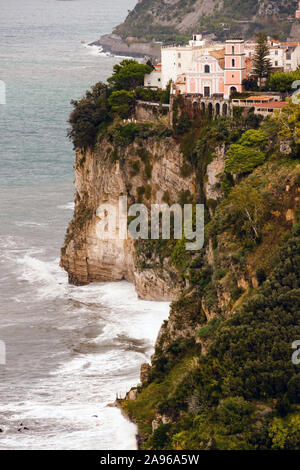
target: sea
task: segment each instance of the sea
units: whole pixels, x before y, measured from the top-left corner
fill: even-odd
[[[74,195],[73,148],[67,137],[67,120],[71,109],[70,100],[80,98],[90,86],[110,75],[114,65],[123,58],[106,55],[96,46],[87,46],[123,20],[137,0],[0,0],[0,83],[6,87],[6,104],[0,104],[0,345],[6,350],[6,357],[0,358],[0,449],[74,449],[119,450],[136,449],[136,426],[125,418],[118,409],[106,406],[139,382],[139,367],[144,362],[149,361],[160,326],[168,316],[169,303],[139,300],[132,285],[126,282],[93,284],[82,287],[68,285],[67,275],[59,266],[59,256],[66,228],[72,216]]]

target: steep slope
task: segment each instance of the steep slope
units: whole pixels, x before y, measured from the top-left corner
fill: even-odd
[[[143,367],[141,377],[142,384],[121,405],[139,426],[141,447],[150,449],[300,449],[300,424],[299,401],[300,392],[299,367],[292,363],[292,344],[299,336],[300,289],[299,282],[300,230],[299,226],[300,198],[300,181],[299,144],[293,145],[294,137],[298,143],[293,122],[298,122],[299,107],[289,105],[283,116],[278,115],[260,124],[252,122],[252,126],[258,129],[243,132],[247,123],[241,115],[226,122],[219,120],[188,132],[182,143],[185,157],[196,162],[199,185],[198,189],[211,213],[207,219],[205,251],[186,259],[182,251],[179,263],[183,268],[183,275],[190,282],[176,301],[172,303],[169,320],[163,324],[157,340],[151,368]],[[248,139],[248,145],[255,146],[254,141],[260,140],[259,146],[266,154],[267,162],[251,171],[250,153],[248,159],[249,171],[232,180],[228,179],[228,144],[235,149]],[[221,159],[216,144],[219,140],[225,144],[225,172],[218,166],[217,182],[209,188],[213,164]],[[285,133],[287,120],[291,125],[292,133]],[[242,134],[239,144],[229,144]],[[290,137],[286,155],[284,145]]]
[[[253,35],[255,31],[263,29],[268,33],[282,37],[288,36],[292,24],[286,19],[290,17],[294,18],[298,2],[294,0],[273,0],[269,1],[261,0],[209,0],[205,2],[201,0],[140,0],[136,6],[129,14],[124,23],[120,25],[115,29],[114,33],[121,37],[123,41],[133,42],[137,38],[141,41],[150,41],[154,38],[165,42],[176,41],[181,41],[188,37],[194,32],[204,32],[216,35],[218,39],[223,39],[227,36],[234,34],[242,34],[248,37]]]
[[[113,281],[126,279],[135,284],[138,294],[145,299],[173,300],[178,295],[179,289],[184,286],[183,280],[179,278],[166,250],[164,258],[160,258],[159,241],[147,256],[139,246],[143,243],[130,240],[102,240],[97,232],[98,215],[97,210],[101,204],[109,204],[118,210],[120,196],[128,196],[128,204],[142,202],[148,206],[152,203],[162,204],[167,197],[174,200],[186,193],[192,195],[195,190],[194,174],[185,179],[181,173],[183,157],[178,144],[170,137],[168,129],[156,125],[131,123],[126,126],[117,123],[101,141],[94,150],[77,151],[75,166],[76,205],[73,219],[68,229],[62,254],[61,264],[68,271],[70,283],[85,284],[95,281]]]
[[[127,279],[134,283],[141,297],[151,299],[173,299],[169,318],[161,327],[151,364],[143,364],[141,371],[141,384],[129,393],[121,403],[124,409],[139,426],[141,445],[148,449],[300,449],[300,425],[299,404],[300,390],[299,365],[292,362],[292,343],[299,338],[300,162],[300,106],[289,100],[283,109],[264,120],[251,110],[235,108],[232,116],[214,118],[208,113],[192,112],[182,94],[172,98],[169,119],[160,105],[151,113],[147,104],[148,122],[132,122],[111,112],[111,89],[100,83],[87,92],[83,99],[74,103],[75,108],[71,116],[72,136],[86,150],[76,150],[76,192],[74,217],[68,229],[60,261],[69,274],[70,281],[78,284],[101,280]],[[151,203],[203,203],[205,207],[205,241],[203,250],[187,251],[184,239],[114,240],[103,241],[98,235],[96,227],[99,221],[98,206],[105,202],[117,207],[119,196],[128,196],[128,204],[143,202],[148,208]],[[123,106],[118,111],[131,113],[131,109]]]

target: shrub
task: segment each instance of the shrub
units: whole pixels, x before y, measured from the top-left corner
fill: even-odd
[[[150,185],[146,185],[145,188],[145,196],[148,201],[151,197],[151,191],[152,193],[151,187]]]
[[[235,174],[251,172],[256,167],[264,163],[265,159],[265,155],[263,151],[266,145],[268,139],[266,134],[261,130],[248,129],[242,136],[236,144],[232,144],[228,151],[225,168],[226,171]]]
[[[254,408],[252,404],[248,402],[242,397],[230,397],[225,399],[218,405],[217,409],[217,413],[218,421],[226,427],[228,434],[232,434],[237,433],[243,431],[245,424],[252,412]]]
[[[237,144],[232,144],[229,149],[227,155],[225,170],[233,174],[238,174],[251,172],[255,168],[260,165],[264,163],[265,159],[264,153],[258,150],[249,147],[245,147],[241,145]]]
[[[256,271],[256,277],[259,285],[261,285],[264,281],[265,283],[266,277],[266,275],[264,269],[260,268]]]
[[[222,319],[215,317],[205,326],[204,326],[197,331],[197,336],[202,339],[207,339],[210,337],[220,324]]]
[[[140,162],[137,160],[133,160],[135,161],[130,161],[130,165],[132,169],[131,171],[131,175],[132,177],[137,175],[138,173],[139,175],[140,169]]]
[[[171,429],[171,424],[167,423],[168,424],[161,424],[154,432],[152,438],[152,442],[154,449],[160,450],[165,448],[166,447],[170,444],[170,437],[169,433]]]
[[[74,100],[70,101],[74,108],[70,115],[68,122],[71,126],[71,128],[68,132],[68,136],[72,141],[75,148],[81,148],[86,149],[89,147],[93,147],[96,141],[98,131],[101,124],[108,123],[110,119],[110,108],[108,103],[109,89],[104,83],[100,82],[92,87],[91,91],[87,91],[85,96],[79,101]]]
[[[145,165],[145,172],[147,179],[150,179],[152,175],[152,166],[150,162],[146,162]]]
[[[107,80],[112,86],[115,90],[133,90],[140,86],[142,86],[144,82],[144,76],[152,71],[152,67],[148,65],[141,64],[135,60],[129,59],[124,59],[120,64],[116,64],[113,69],[113,75]]]
[[[273,91],[288,92],[292,90],[292,86],[293,82],[300,79],[300,70],[295,70],[297,71],[289,72],[276,72],[272,74],[271,75],[268,82],[268,88]]]
[[[110,105],[113,112],[117,113],[120,117],[124,119],[128,118],[132,115],[134,108],[134,93],[130,91],[122,90],[120,91],[116,91],[112,93],[108,100],[109,105]]]

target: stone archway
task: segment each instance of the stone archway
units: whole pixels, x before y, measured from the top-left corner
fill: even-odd
[[[195,101],[192,103],[192,107],[193,117],[195,118],[198,114],[199,109],[199,105],[197,101]]]
[[[220,116],[220,103],[217,102],[215,106],[215,114],[216,116]]]
[[[201,114],[204,115],[205,113],[206,107],[204,102],[201,102],[200,107]]]
[[[213,116],[213,106],[211,102],[208,104],[208,114],[209,118],[212,118]]]
[[[224,103],[222,107],[222,115],[227,116],[228,112],[228,107],[227,103]]]

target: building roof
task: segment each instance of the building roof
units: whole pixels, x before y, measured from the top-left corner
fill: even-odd
[[[209,52],[209,54],[218,60],[219,65],[223,70],[225,67],[225,49],[217,49],[219,50],[214,50]]]
[[[263,103],[255,103],[254,106],[255,108],[259,108],[276,109],[280,109],[284,107],[287,104],[286,101],[271,101],[273,102]]]
[[[272,97],[268,96],[264,96],[254,95],[255,96],[251,96],[247,98],[242,98],[243,100],[248,101],[248,100],[251,101],[257,100],[264,101],[272,101]]]
[[[279,45],[292,47],[295,46],[299,46],[300,44],[299,42],[283,42],[273,39],[271,39],[270,42],[275,44],[279,44]]]

